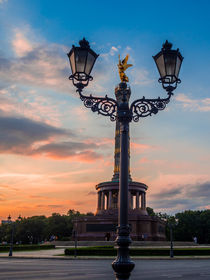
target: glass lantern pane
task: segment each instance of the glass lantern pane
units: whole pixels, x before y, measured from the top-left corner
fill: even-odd
[[[156,63],[160,74],[161,78],[165,77],[166,74],[165,69],[164,59],[163,58],[163,54],[162,54],[156,59]]]
[[[87,54],[87,50],[83,50],[79,49],[81,50],[77,50],[75,53],[76,70],[76,72],[80,72],[84,73],[86,61]]]
[[[177,56],[176,66],[175,75],[178,79],[178,77],[181,65],[181,61],[182,62],[179,56]]]
[[[165,54],[165,61],[166,75],[170,76],[171,75],[175,75],[176,60],[177,54],[175,53],[169,53]]]
[[[87,61],[86,66],[85,73],[88,75],[90,75],[90,73],[94,64],[96,58],[90,53],[88,53]]]
[[[73,74],[76,72],[75,65],[75,58],[74,51],[73,51],[70,57],[70,63],[72,71],[72,75]]]

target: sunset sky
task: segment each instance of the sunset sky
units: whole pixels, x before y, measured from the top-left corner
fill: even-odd
[[[128,52],[133,66],[127,71],[132,92],[131,101],[142,96],[149,98],[166,97],[166,93],[158,82],[159,75],[152,57],[159,51],[166,39],[173,43],[173,48],[179,48],[184,59],[180,75],[181,82],[166,109],[154,116],[143,119],[138,123],[131,123],[131,172],[133,180],[143,182],[149,186],[147,194],[147,205],[157,211],[173,213],[187,209],[210,209],[210,47],[210,22],[209,18],[210,2],[206,0],[158,1],[122,1],[94,1],[12,0],[0,0],[0,219],[6,219],[9,213],[13,219],[20,214],[24,217],[44,214],[48,216],[54,212],[64,214],[70,209],[86,212],[96,210],[96,198],[95,185],[100,182],[109,181],[113,174],[114,132],[115,124],[105,117],[93,113],[84,107],[67,76],[71,75],[67,54],[72,46],[85,36],[96,53],[100,54],[92,73],[94,79],[84,91],[89,94],[114,97],[114,88],[120,82],[117,69],[118,55],[125,56]]]

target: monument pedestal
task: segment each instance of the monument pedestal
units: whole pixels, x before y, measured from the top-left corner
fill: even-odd
[[[77,239],[82,240],[95,241],[112,240],[116,240],[116,228],[118,224],[118,202],[119,182],[110,181],[101,183],[96,186],[96,190],[98,191],[98,204],[96,214],[93,216],[78,217],[74,224],[74,229],[77,233]],[[156,217],[149,216],[146,210],[146,194],[147,186],[142,183],[130,181],[129,186],[129,224],[131,228],[130,237],[131,235],[132,240],[141,241],[165,241],[165,223]]]

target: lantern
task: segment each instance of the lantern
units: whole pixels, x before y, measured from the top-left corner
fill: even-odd
[[[163,47],[159,53],[153,57],[155,61],[157,67],[160,74],[160,79],[158,80],[164,84],[168,84],[170,85],[176,83],[176,84],[180,82],[180,79],[178,78],[183,58],[178,48],[177,50],[172,50],[172,44],[170,43],[166,40],[166,41],[163,45]]]
[[[98,56],[90,47],[88,41],[83,38],[83,40],[79,41],[80,47],[75,47],[73,44],[72,48],[68,54],[69,59],[72,72],[72,75],[69,77],[75,79],[80,82],[84,81],[88,81],[92,79],[90,75],[91,71]]]

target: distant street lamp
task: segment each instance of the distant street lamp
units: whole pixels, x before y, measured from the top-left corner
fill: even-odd
[[[170,232],[170,257],[173,258],[174,256],[173,241],[173,231],[174,227],[178,224],[178,219],[175,219],[175,223],[173,223],[169,222],[168,224]]]
[[[153,57],[157,66],[160,76],[159,81],[169,96],[163,99],[159,97],[156,99],[146,99],[145,97],[136,100],[129,106],[129,102],[128,93],[130,93],[130,89],[127,85],[128,79],[124,72],[127,69],[128,65],[124,68],[118,65],[121,80],[118,89],[122,96],[122,102],[118,102],[115,100],[106,96],[104,97],[96,97],[83,95],[82,91],[93,78],[90,74],[98,55],[90,48],[88,41],[84,39],[79,42],[80,46],[78,47],[73,46],[68,55],[72,72],[72,74],[69,78],[77,89],[80,97],[84,104],[84,106],[101,115],[110,117],[111,121],[118,120],[121,126],[120,133],[121,150],[120,153],[120,177],[119,188],[120,196],[118,216],[118,224],[116,244],[118,245],[118,255],[116,259],[112,264],[117,280],[125,279],[129,279],[130,273],[133,269],[135,265],[133,261],[130,260],[129,253],[129,245],[131,244],[130,231],[128,220],[128,187],[129,173],[128,169],[129,163],[129,155],[128,151],[129,147],[129,124],[131,121],[138,122],[140,118],[150,116],[153,114],[157,114],[159,110],[163,110],[169,102],[174,90],[181,81],[178,77],[183,58],[178,50],[172,50],[172,45],[167,40],[163,45],[163,47],[159,53]],[[128,57],[122,61],[123,64],[127,62]]]
[[[15,224],[16,223],[11,220],[11,217],[9,214],[8,219],[8,223],[12,224],[11,225],[11,235],[10,244],[9,257],[12,257],[13,253],[13,244],[14,240]],[[19,215],[18,219],[19,221],[21,220],[21,216]]]
[[[74,251],[74,256],[76,259],[77,255],[77,217],[75,220],[75,229],[73,230],[73,234],[75,246]]]

